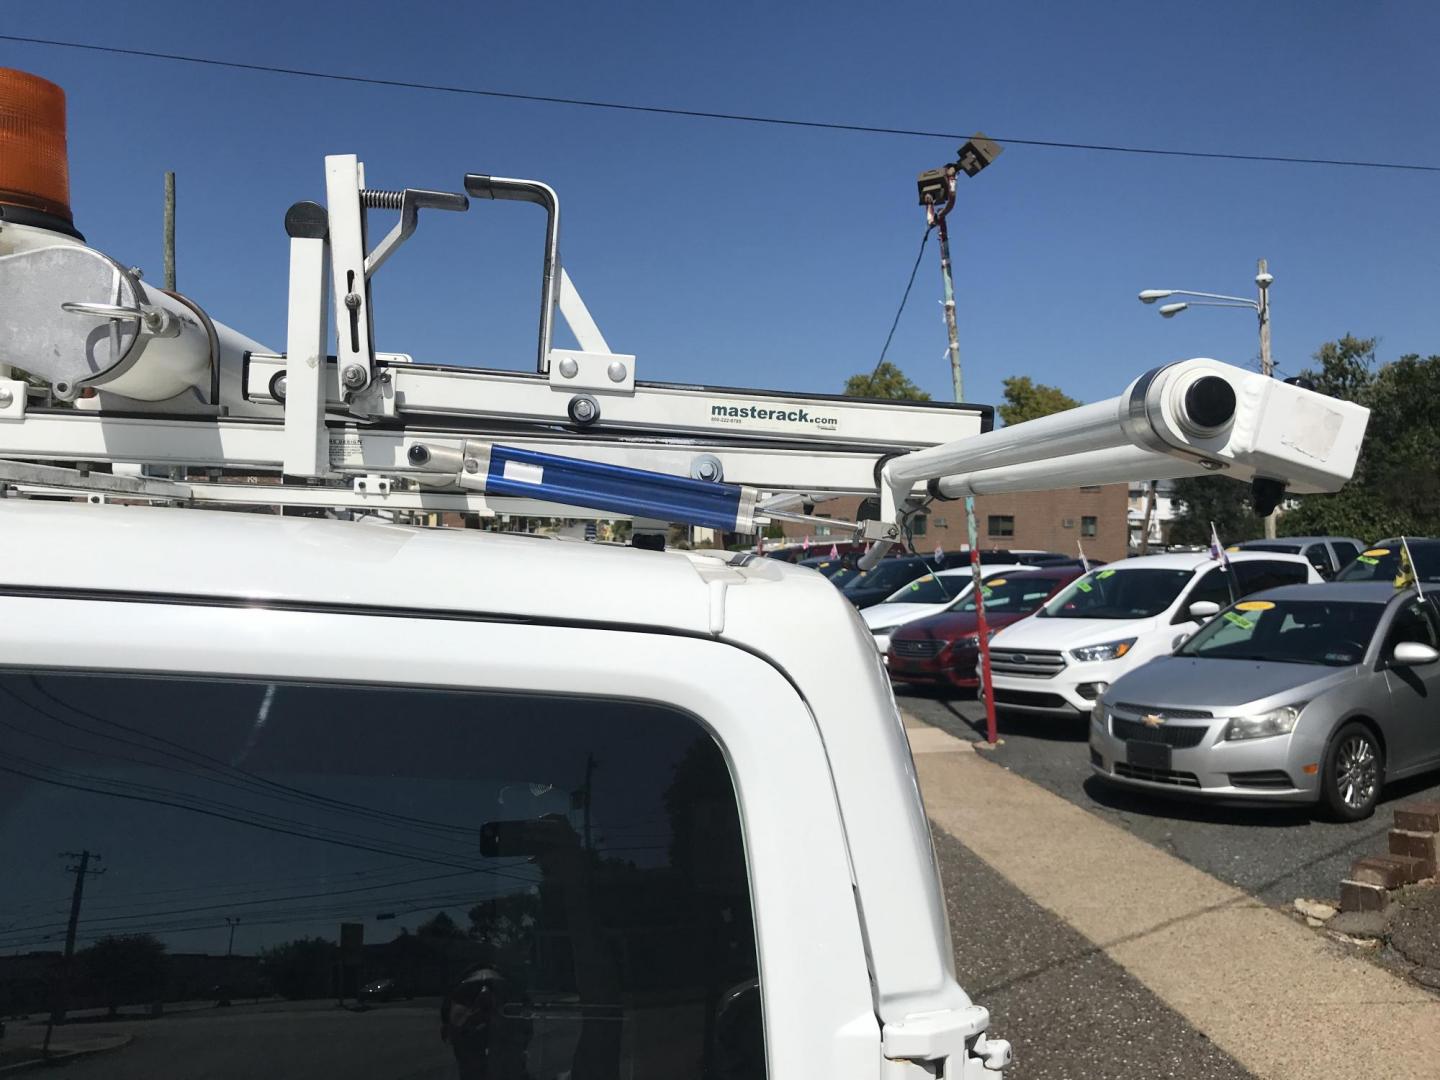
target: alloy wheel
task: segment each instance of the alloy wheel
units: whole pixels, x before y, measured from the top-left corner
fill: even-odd
[[[1367,736],[1358,733],[1348,736],[1338,749],[1335,761],[1335,781],[1339,796],[1346,806],[1353,810],[1361,810],[1373,801],[1378,786],[1379,776],[1378,756],[1372,740]]]

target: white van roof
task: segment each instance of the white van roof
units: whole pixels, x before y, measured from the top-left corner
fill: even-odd
[[[523,535],[223,511],[0,499],[0,554],[0,586],[74,593],[111,593],[459,613],[670,628],[685,633],[714,633],[710,581],[723,580],[732,585],[791,576],[813,584],[816,595],[839,598],[823,577],[778,561],[728,553],[657,552]]]

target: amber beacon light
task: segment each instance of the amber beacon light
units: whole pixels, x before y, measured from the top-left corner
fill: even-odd
[[[73,220],[70,208],[66,137],[66,110],[64,90],[45,79],[22,71],[0,67],[0,218],[73,232]]]

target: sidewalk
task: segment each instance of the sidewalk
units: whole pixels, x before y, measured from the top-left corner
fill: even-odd
[[[1374,1073],[1390,1080],[1431,1080],[1440,1074],[1440,1000],[1334,945],[1278,911],[983,758],[970,744],[907,717],[906,721],[930,819],[1025,894],[1073,929],[1096,950],[1115,962],[1247,1070],[1267,1080],[1308,1080],[1312,1077]]]
[[[6,1038],[0,1045],[0,1076],[46,1065],[48,1061],[42,1056],[43,1038],[43,1025],[32,1029],[27,1025],[23,1043],[14,1025],[10,1025]],[[79,1058],[120,1049],[133,1041],[134,1035],[113,1033],[78,1038],[62,1035],[52,1039],[48,1064],[57,1065]]]

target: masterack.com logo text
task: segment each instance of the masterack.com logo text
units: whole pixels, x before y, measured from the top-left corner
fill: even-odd
[[[808,409],[799,407],[762,405],[735,405],[713,404],[710,409],[710,422],[738,426],[758,426],[762,422],[770,427],[778,423],[807,429],[838,430],[839,416],[816,413]]]

